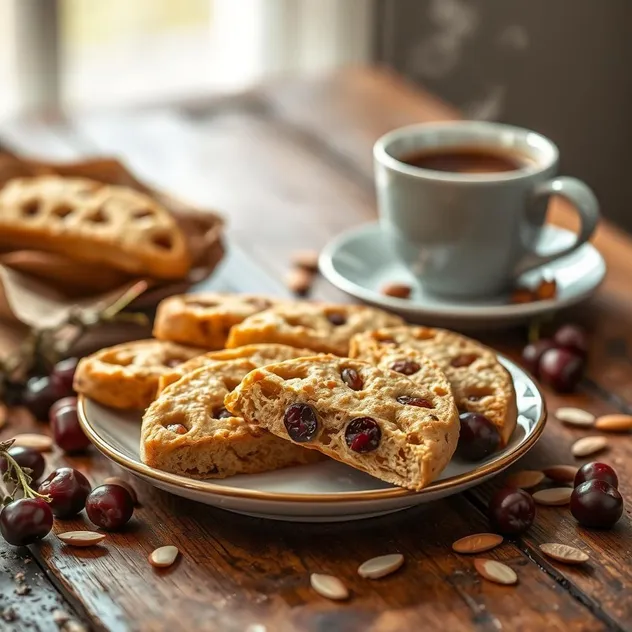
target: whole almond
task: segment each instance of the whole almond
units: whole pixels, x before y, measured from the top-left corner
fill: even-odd
[[[390,574],[399,569],[404,564],[404,556],[398,553],[380,556],[369,559],[359,566],[358,573],[362,578],[378,579]]]
[[[455,552],[463,554],[474,554],[487,551],[492,549],[499,545],[503,542],[503,537],[499,535],[491,533],[478,533],[464,537],[452,543],[452,548]]]
[[[179,551],[177,547],[171,545],[167,545],[156,549],[148,556],[148,560],[151,565],[158,568],[165,568],[171,566],[175,561],[179,555]]]
[[[570,425],[586,427],[587,426],[592,426],[595,421],[595,416],[588,411],[582,409],[571,407],[564,407],[557,409],[555,414],[556,418]]]
[[[544,554],[558,561],[569,564],[579,564],[587,561],[589,557],[586,553],[575,547],[559,543],[544,543],[538,546]]]
[[[532,488],[537,486],[544,480],[545,476],[543,472],[535,470],[522,470],[509,475],[506,480],[506,485],[526,489]]]
[[[389,283],[381,288],[381,294],[388,296],[403,299],[409,299],[411,294],[412,289],[409,285],[398,283]]]
[[[46,435],[29,433],[15,435],[13,438],[14,440],[13,446],[28,447],[40,452],[46,452],[51,450],[53,445],[52,438]]]
[[[589,436],[578,440],[571,446],[572,454],[576,457],[582,457],[591,455],[606,448],[607,444],[607,438],[600,436]]]
[[[512,585],[517,583],[518,578],[514,570],[508,566],[500,562],[494,560],[482,558],[476,558],[474,561],[476,571],[484,578],[495,583],[506,585]]]
[[[542,505],[555,506],[565,505],[569,503],[573,489],[569,487],[559,487],[555,488],[545,489],[535,492],[532,496],[535,502]]]
[[[349,592],[348,590],[341,580],[334,576],[325,574],[312,573],[310,577],[310,583],[312,587],[317,593],[326,598],[334,600],[346,600],[349,596]]]
[[[299,250],[292,253],[291,258],[292,264],[296,267],[303,268],[313,273],[317,272],[319,268],[318,264],[319,258],[319,253],[314,250]]]
[[[129,493],[132,498],[134,505],[138,505],[138,498],[135,489],[125,480],[119,477],[108,477],[103,480],[104,484],[111,484],[118,485],[126,489]]]
[[[105,539],[106,535],[105,534],[91,531],[69,531],[71,532],[60,533],[56,535],[61,541],[68,545],[78,547],[87,547],[97,545],[101,543]]]
[[[555,465],[542,469],[545,476],[555,482],[566,483],[572,483],[574,480],[579,468],[571,465]]]
[[[303,296],[307,294],[311,288],[313,280],[313,274],[306,269],[297,267],[292,269],[287,273],[285,281],[288,289],[295,294],[299,296]]]
[[[595,422],[594,427],[599,430],[609,432],[629,432],[632,428],[632,415],[618,414],[611,414],[599,417]]]

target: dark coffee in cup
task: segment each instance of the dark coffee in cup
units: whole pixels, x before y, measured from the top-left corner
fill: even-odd
[[[515,152],[504,151],[493,148],[457,146],[457,147],[443,147],[420,150],[403,155],[399,160],[411,166],[436,171],[455,173],[499,173],[519,170],[536,165],[535,161],[529,156]]]

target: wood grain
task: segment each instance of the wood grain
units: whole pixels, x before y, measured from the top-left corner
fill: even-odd
[[[612,532],[587,532],[578,528],[565,509],[542,509],[529,536],[491,552],[488,556],[508,562],[521,577],[518,587],[495,586],[477,577],[471,559],[451,552],[451,542],[474,531],[490,529],[484,517],[485,503],[500,481],[460,497],[381,518],[346,524],[314,525],[276,523],[234,515],[174,497],[134,480],[142,504],[129,530],[108,536],[103,546],[93,550],[70,550],[52,536],[32,551],[66,597],[99,630],[156,630],[187,629],[241,631],[258,622],[269,631],[382,631],[430,629],[465,630],[578,630],[631,629],[630,574],[621,561],[621,552],[631,550],[629,516]],[[314,81],[279,82],[231,108],[229,103],[194,110],[159,109],[148,115],[99,115],[77,118],[47,134],[71,153],[115,152],[125,157],[141,177],[194,201],[222,209],[231,221],[230,237],[265,270],[281,279],[296,248],[319,248],[341,229],[375,218],[370,151],[375,138],[392,127],[419,121],[457,117],[452,109],[380,71],[355,69]],[[632,243],[606,226],[598,237],[614,271],[596,301],[576,314],[592,326],[593,348],[588,380],[578,395],[562,399],[547,391],[548,405],[576,404],[598,413],[619,409],[628,373],[625,322],[629,307],[625,293]],[[573,461],[568,446],[582,433],[552,421],[538,447],[520,463],[520,469]],[[581,542],[593,558],[588,568],[565,569],[542,556],[536,546],[543,541]],[[403,570],[376,583],[358,578],[356,567],[371,556],[397,551],[407,556]],[[342,578],[353,593],[350,603],[327,602],[309,589],[309,572],[327,572]],[[85,472],[94,483],[121,471],[99,456],[71,460],[54,452],[48,465],[69,463]],[[151,549],[175,543],[183,553],[171,569],[156,572],[145,559]],[[630,480],[629,437],[616,437],[608,455],[624,480]],[[489,341],[515,356],[525,338],[523,330],[487,333]],[[263,282],[260,270],[245,267],[233,287],[251,290]],[[32,429],[33,422],[25,414],[14,418],[3,435]],[[314,289],[314,297],[336,299],[341,296],[321,280]],[[78,529],[88,525],[82,518],[57,524],[55,529]],[[553,209],[555,221],[568,222],[567,208]],[[604,377],[603,366],[624,371]],[[619,343],[601,346],[613,332]],[[623,494],[631,492],[624,481]]]

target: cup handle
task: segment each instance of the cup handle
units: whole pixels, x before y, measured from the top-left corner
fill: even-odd
[[[574,251],[590,239],[596,228],[600,216],[598,200],[592,190],[583,182],[577,178],[562,176],[547,181],[537,186],[534,192],[534,201],[540,198],[555,195],[561,196],[570,202],[580,217],[580,228],[576,239],[571,245],[551,254],[543,255],[533,252],[526,255],[516,266],[515,275],[517,276],[529,270],[551,262],[569,254]]]

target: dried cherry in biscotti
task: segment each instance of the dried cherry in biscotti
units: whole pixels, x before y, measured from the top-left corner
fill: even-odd
[[[376,421],[369,417],[361,417],[351,420],[345,429],[345,440],[350,449],[359,453],[364,453],[372,451],[378,448],[381,438],[381,431],[380,427]]]
[[[297,442],[309,442],[314,438],[318,430],[318,421],[316,413],[311,406],[301,403],[296,403],[287,407],[284,417],[284,424],[290,438]]]

